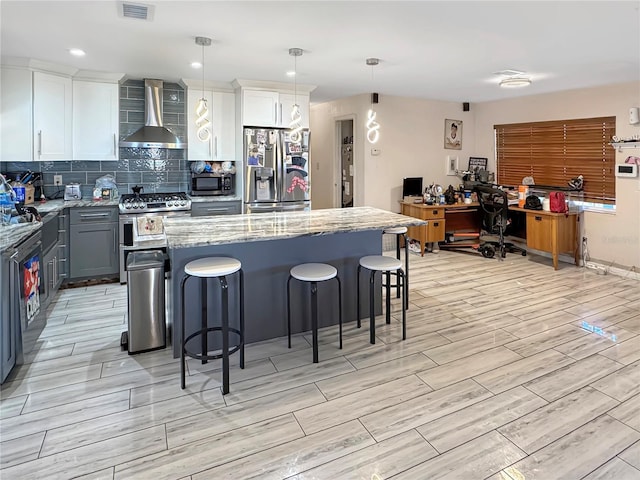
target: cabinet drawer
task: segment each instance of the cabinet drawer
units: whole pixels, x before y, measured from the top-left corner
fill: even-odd
[[[192,203],[191,213],[191,217],[202,216],[227,215],[240,214],[242,208],[240,202],[214,202],[196,203]]]
[[[437,219],[428,222],[427,229],[427,242],[439,242],[445,240],[445,219]]]
[[[527,213],[527,246],[533,249],[550,252],[552,251],[552,226],[554,219],[551,217],[546,215],[531,213]]]
[[[428,207],[426,208],[421,208],[421,218],[425,220],[438,219],[445,219],[445,211],[444,207]]]
[[[90,207],[88,208],[72,208],[70,212],[70,223],[73,225],[82,224],[118,222],[118,209],[115,207]]]

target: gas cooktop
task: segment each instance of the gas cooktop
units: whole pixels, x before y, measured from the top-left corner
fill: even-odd
[[[128,214],[139,213],[168,212],[177,211],[191,211],[191,199],[183,192],[172,193],[124,194],[120,197],[119,208],[119,212]]]

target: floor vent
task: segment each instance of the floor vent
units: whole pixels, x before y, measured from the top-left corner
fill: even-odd
[[[120,13],[122,17],[128,18],[132,18],[144,20],[152,20],[153,16],[153,6],[124,2],[120,2]]]

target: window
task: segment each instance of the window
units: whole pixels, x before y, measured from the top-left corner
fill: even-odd
[[[497,162],[497,176],[499,184],[512,185],[521,185],[523,177],[532,176],[536,184],[551,186],[566,186],[569,180],[582,174],[584,178],[584,197],[586,201],[605,204],[615,204],[615,151],[609,144],[611,137],[615,135],[615,117],[596,118],[499,125],[495,125]]]

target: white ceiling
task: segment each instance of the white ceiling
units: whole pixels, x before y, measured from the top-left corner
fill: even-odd
[[[298,82],[317,86],[311,97],[313,103],[369,92],[452,101],[480,102],[502,98],[640,80],[640,1],[296,1],[140,1],[155,8],[151,22],[120,17],[117,1],[1,1],[1,55],[33,58],[87,70],[122,72],[133,78],[159,78],[169,81],[201,77],[189,64],[201,58],[201,48],[195,44],[195,36],[212,37],[213,45],[205,49],[205,78],[217,82],[229,82],[236,78],[288,82],[293,82],[284,73],[293,69],[293,58],[287,54],[290,47],[302,47],[304,55],[298,58]],[[499,89],[497,71],[511,68],[528,72],[534,83],[523,89]],[[71,58],[67,49],[78,46],[88,52],[84,58]],[[367,57],[380,57],[380,64],[372,69],[364,64]]]

